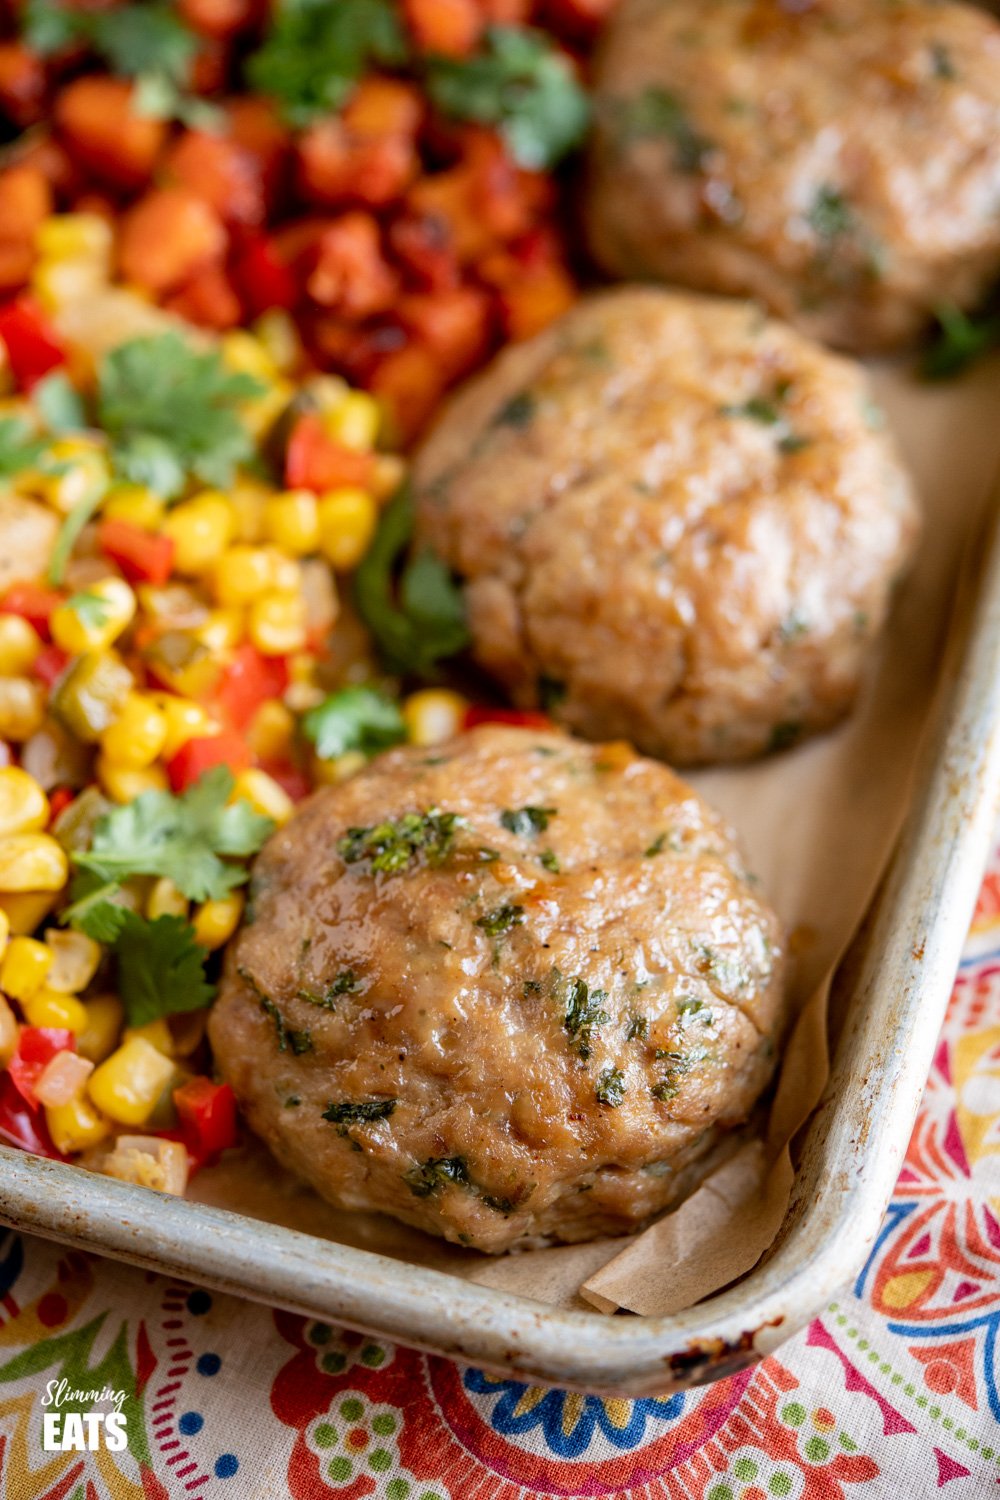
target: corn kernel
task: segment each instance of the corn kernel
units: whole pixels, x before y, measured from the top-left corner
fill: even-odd
[[[324,426],[329,436],[347,448],[358,451],[370,451],[375,445],[381,422],[381,413],[377,401],[365,392],[351,390],[325,417]]]
[[[272,777],[262,769],[252,768],[241,771],[236,775],[229,802],[246,801],[258,813],[271,819],[280,826],[289,820],[294,810],[294,803],[282,786]]]
[[[123,579],[111,577],[96,582],[58,606],[51,615],[51,632],[56,645],[73,655],[107,650],[130,624],[136,611],[136,598],[132,589]]]
[[[372,492],[377,501],[384,501],[396,493],[405,479],[406,467],[402,458],[394,454],[376,454],[371,481]]]
[[[123,1043],[134,1037],[139,1037],[143,1039],[165,1056],[173,1056],[173,1039],[167,1020],[163,1017],[159,1017],[139,1027],[127,1027],[123,1034]]]
[[[272,492],[265,484],[247,477],[241,477],[230,491],[230,498],[235,517],[235,541],[254,545],[262,540],[264,508]]]
[[[223,554],[236,532],[237,519],[232,505],[226,496],[217,491],[205,491],[174,507],[163,522],[163,532],[174,541],[174,570],[184,576],[199,576],[211,568]]]
[[[103,733],[100,743],[104,758],[110,765],[128,768],[143,768],[150,765],[162,753],[167,733],[167,719],[152,697],[131,691],[127,696],[118,717]]]
[[[29,1025],[38,1027],[65,1028],[76,1034],[84,1030],[87,1023],[87,1014],[85,1006],[76,996],[61,993],[43,986],[21,1001],[22,1010]]]
[[[166,877],[159,877],[148,894],[145,905],[145,914],[151,920],[163,915],[172,915],[186,918],[188,914],[188,901],[173,881]]]
[[[45,944],[28,937],[19,936],[10,939],[0,966],[0,989],[21,1003],[42,987],[53,964],[54,956]]]
[[[13,935],[31,935],[57,903],[59,892],[32,891],[30,892],[6,893],[0,892],[0,908],[7,920],[8,932]]]
[[[288,375],[297,367],[302,355],[302,346],[294,319],[284,310],[276,308],[267,311],[258,318],[253,326],[254,335],[268,354],[275,369],[279,374]]]
[[[67,437],[55,441],[47,451],[52,465],[32,483],[32,490],[62,515],[67,515],[81,503],[94,497],[106,488],[109,480],[109,467],[106,455],[95,439],[84,437]]]
[[[42,642],[32,625],[23,617],[12,614],[0,614],[0,677],[19,676],[29,672],[41,649]]]
[[[237,543],[224,552],[215,565],[213,576],[213,588],[217,601],[223,606],[238,606],[248,604],[273,586],[274,564],[270,549]]]
[[[307,641],[307,622],[305,601],[296,593],[267,592],[253,601],[249,609],[248,634],[253,644],[262,654],[270,656],[284,655],[301,650]]]
[[[373,497],[365,491],[357,488],[346,487],[324,494],[319,503],[320,550],[336,570],[350,570],[358,565],[367,551],[377,525],[377,508]]]
[[[88,259],[109,264],[112,246],[112,227],[103,215],[88,213],[68,213],[48,216],[38,227],[35,237],[35,247],[39,256],[50,260]]]
[[[284,695],[284,700],[288,708],[295,713],[300,714],[322,702],[326,695],[325,690],[317,683],[316,658],[308,653],[296,653],[288,660],[289,685]]]
[[[320,760],[317,756],[311,763],[311,776],[314,783],[325,785],[338,784],[354,775],[367,764],[367,757],[360,751],[349,751],[332,760]]]
[[[283,414],[295,395],[295,387],[288,381],[280,377],[269,383],[264,394],[241,404],[240,417],[251,436],[260,442]]]
[[[166,509],[166,503],[163,498],[147,487],[135,484],[122,484],[115,487],[102,505],[102,515],[108,518],[124,521],[147,530],[158,530],[162,522]]]
[[[45,945],[53,956],[53,962],[48,974],[46,982],[48,988],[60,993],[77,994],[86,988],[96,973],[101,957],[101,947],[85,933],[50,927],[45,936]]]
[[[35,265],[31,278],[32,290],[44,308],[51,313],[58,313],[62,308],[98,294],[106,286],[107,276],[100,264],[86,259],[69,259],[63,260],[41,261]]]
[[[17,1047],[19,1036],[19,1025],[13,1010],[4,997],[0,994],[0,1066],[5,1067],[9,1062]]]
[[[41,728],[45,717],[45,697],[41,684],[21,676],[0,676],[0,738],[16,743],[22,743],[27,740]]]
[[[87,1097],[81,1096],[61,1105],[45,1108],[46,1122],[52,1142],[61,1153],[68,1155],[88,1149],[98,1144],[110,1134],[111,1128],[110,1122],[96,1110]]]
[[[319,523],[316,496],[306,489],[278,493],[267,501],[264,508],[264,531],[269,541],[296,557],[305,556],[316,551],[319,544]]]
[[[132,1036],[98,1066],[88,1082],[88,1095],[98,1109],[118,1123],[128,1125],[142,1125],[149,1119],[160,1097],[174,1073],[174,1064],[141,1036]]]
[[[461,730],[468,704],[467,700],[457,693],[443,689],[427,689],[412,694],[403,703],[402,712],[410,743],[423,746],[436,744],[450,738]]]
[[[222,360],[226,367],[235,372],[248,374],[265,383],[274,380],[279,372],[265,347],[254,335],[242,330],[236,330],[223,335],[219,342]]]
[[[210,611],[204,622],[192,631],[193,636],[212,651],[218,653],[230,650],[241,642],[244,636],[245,621],[243,612],[237,608],[229,607]]]
[[[115,1049],[121,1029],[124,1015],[122,1003],[114,994],[103,994],[85,1002],[86,1024],[77,1034],[77,1050],[83,1056],[96,1063],[103,1061]]]
[[[161,754],[168,760],[191,738],[205,737],[218,733],[220,727],[201,704],[174,694],[162,693],[154,696],[154,700],[166,719],[166,735]]]
[[[11,929],[10,919],[6,911],[0,906],[0,957],[2,957],[7,945]]]
[[[314,374],[307,377],[301,384],[301,394],[316,409],[325,414],[335,409],[350,392],[350,387],[342,377],[329,374]]]
[[[61,845],[49,835],[36,832],[11,835],[0,839],[0,892],[59,891],[65,885],[68,873],[67,857]]]
[[[273,699],[263,702],[252,719],[247,735],[248,746],[256,757],[265,761],[282,760],[288,757],[296,731],[296,719],[283,702]]]
[[[47,797],[38,782],[20,767],[9,766],[0,768],[0,837],[18,833],[31,832],[45,827],[49,818],[49,806]]]
[[[146,792],[169,790],[169,783],[165,769],[159,763],[142,767],[133,767],[113,764],[103,755],[99,755],[96,765],[97,780],[104,791],[114,802],[125,805]]]
[[[193,924],[196,941],[211,952],[226,943],[236,930],[243,910],[243,897],[241,892],[233,892],[223,898],[204,901],[194,913]]]

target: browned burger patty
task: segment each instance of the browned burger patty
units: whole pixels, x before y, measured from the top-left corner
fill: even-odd
[[[1000,28],[994,18],[969,5],[920,0],[627,0],[609,21],[596,67],[597,104],[585,210],[592,247],[601,263],[617,276],[662,279],[714,292],[753,296],[816,337],[857,352],[890,348],[918,336],[936,305],[974,306],[1000,271]]]
[[[864,372],[744,304],[628,287],[589,298],[533,341],[507,350],[453,400],[417,457],[414,471],[417,545],[432,547],[464,581],[474,654],[522,706],[545,706],[566,726],[591,738],[621,737],[679,764],[747,758],[831,724],[850,707],[869,646],[885,620],[892,582],[908,561],[917,529],[914,501],[888,435],[876,427]]]
[[[214,1056],[253,1126],[282,1161],[340,1207],[383,1211],[433,1233],[491,1252],[548,1240],[576,1241],[629,1231],[692,1189],[701,1159],[723,1132],[745,1121],[772,1072],[784,1019],[782,935],[776,918],[746,872],[730,831],[693,791],[668,770],[619,744],[592,746],[550,732],[483,727],[431,751],[413,746],[386,754],[357,776],[314,796],[268,844],[255,865],[247,923],[232,946],[210,1027]]]

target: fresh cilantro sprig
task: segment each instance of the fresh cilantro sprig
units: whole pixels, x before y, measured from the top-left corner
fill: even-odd
[[[432,101],[442,113],[454,119],[498,127],[513,158],[520,166],[535,170],[549,169],[582,141],[589,121],[589,103],[565,54],[551,44],[543,34],[522,28],[495,26],[488,29],[484,50],[466,59],[430,58],[427,69],[427,90]]]
[[[164,914],[150,921],[125,908],[118,907],[117,929],[110,943],[117,965],[117,988],[130,1026],[139,1027],[164,1016],[202,1009],[211,1003],[216,989],[205,974],[206,951],[196,940],[193,927],[182,917]]]
[[[370,687],[358,686],[343,689],[331,695],[305,714],[301,722],[303,731],[322,760],[331,760],[351,751],[360,751],[366,755],[373,755],[406,739],[406,727],[398,704],[382,692]]]
[[[438,661],[462,651],[470,641],[463,599],[446,566],[431,551],[419,552],[399,567],[413,530],[413,508],[410,493],[404,488],[383,512],[373,543],[355,574],[355,596],[359,611],[387,662],[393,669],[428,676]]]
[[[27,0],[22,21],[22,36],[32,50],[44,56],[82,45],[104,62],[115,75],[136,80],[136,112],[158,118],[177,118],[190,125],[207,126],[214,123],[215,110],[190,94],[193,66],[200,40],[179,15],[177,7],[164,0],[119,5],[109,10],[89,10],[71,7],[56,0]]]
[[[232,480],[237,466],[253,457],[254,445],[249,431],[236,408],[239,403],[262,394],[264,386],[251,376],[226,370],[217,351],[195,349],[174,331],[130,340],[109,352],[98,367],[97,420],[111,438],[113,467],[122,479],[148,486],[169,499],[180,493],[191,475],[209,486],[225,488]]]
[[[339,107],[372,63],[395,67],[407,59],[406,38],[393,4],[385,0],[286,0],[278,9],[264,45],[248,59],[247,76],[252,87],[276,100],[290,125],[306,126],[319,116]]]
[[[248,878],[245,868],[237,862],[257,852],[273,827],[271,820],[255,812],[246,801],[227,803],[235,780],[227,767],[212,768],[180,796],[156,790],[143,793],[131,803],[112,809],[96,823],[89,850],[72,856],[81,874],[73,884],[73,902],[63,918],[100,941],[110,941],[120,919],[115,904],[123,882],[134,876],[168,877],[189,900],[219,899]]]

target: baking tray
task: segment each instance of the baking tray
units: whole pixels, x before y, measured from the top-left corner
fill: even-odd
[[[974,564],[963,576],[914,801],[887,875],[838,976],[832,1019],[836,1042],[828,1087],[803,1134],[792,1198],[778,1238],[760,1265],[738,1283],[679,1314],[648,1318],[551,1308],[537,1301],[215,1207],[154,1193],[66,1165],[0,1147],[0,1222],[142,1266],[535,1381],[606,1393],[643,1395],[709,1382],[757,1360],[810,1320],[866,1256],[900,1167],[937,1039],[989,848],[1000,791],[1000,508],[992,504],[985,534],[971,550]]]

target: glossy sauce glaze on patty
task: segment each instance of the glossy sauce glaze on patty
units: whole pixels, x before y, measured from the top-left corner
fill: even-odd
[[[507,351],[453,400],[415,458],[416,544],[436,551],[464,582],[474,656],[523,707],[543,706],[566,727],[594,739],[621,737],[678,765],[752,757],[832,724],[851,706],[868,652],[887,615],[891,585],[909,561],[918,527],[911,487],[871,399],[866,373],[746,304],[646,288],[623,288],[589,297],[535,341]]]
[[[215,1057],[254,1127],[282,1161],[338,1206],[383,1211],[436,1234],[486,1251],[627,1232],[685,1196],[722,1133],[745,1122],[772,1072],[786,1016],[781,925],[755,886],[726,825],[675,774],[620,744],[593,746],[537,729],[480,728],[432,750],[410,747],[385,754],[354,778],[316,794],[267,845],[255,867],[247,923],[232,948],[210,1026]]]
[[[974,307],[1000,271],[1000,26],[972,5],[916,0],[625,0],[606,28],[596,66],[596,126],[592,140],[586,215],[592,247],[603,266],[617,276],[662,279],[707,291],[753,296],[812,335],[859,353],[890,348],[917,338],[938,306]]]

